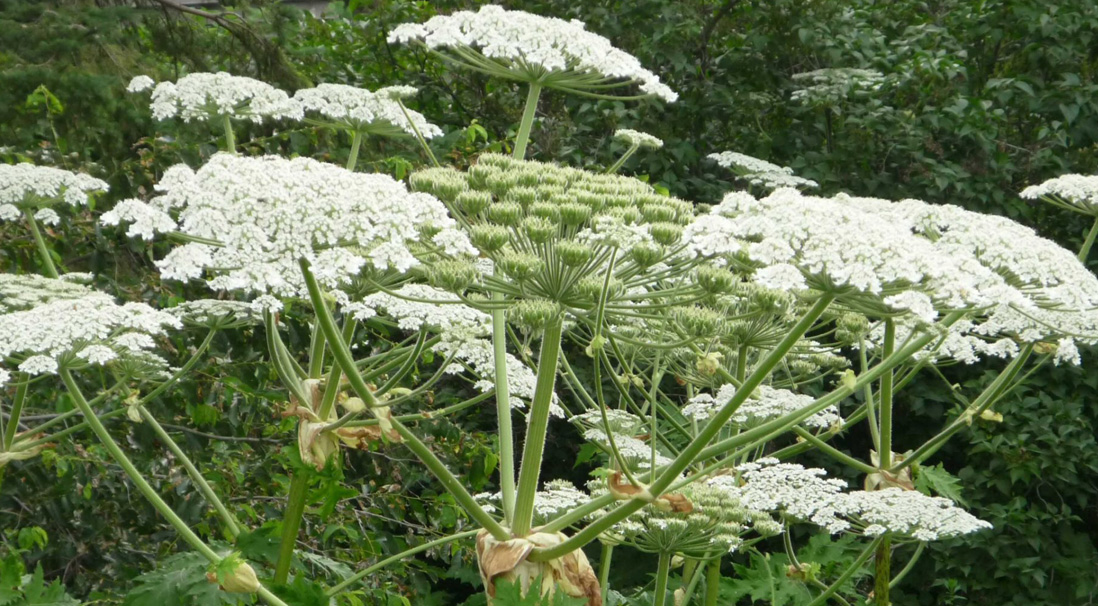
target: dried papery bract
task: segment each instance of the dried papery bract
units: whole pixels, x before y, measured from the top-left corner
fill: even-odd
[[[567,537],[562,533],[537,532],[532,533],[522,538],[514,538],[503,541],[497,540],[485,531],[481,531],[476,537],[476,547],[479,571],[491,604],[496,594],[496,583],[505,580],[520,585],[524,595],[534,593],[544,596],[551,596],[557,591],[574,598],[586,598],[588,606],[601,606],[603,602],[597,577],[582,550],[576,550],[559,558],[543,562],[531,562],[526,559],[535,548],[545,548],[561,544]]]

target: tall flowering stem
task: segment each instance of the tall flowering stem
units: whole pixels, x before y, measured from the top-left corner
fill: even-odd
[[[60,276],[53,262],[51,252],[45,241],[34,215],[34,211],[30,209],[23,209],[36,246],[36,248],[43,265],[43,273],[48,277],[56,279]]]
[[[517,133],[513,153],[513,157],[520,160],[524,158],[538,103],[542,87],[541,82],[530,82],[525,107]]]
[[[671,553],[667,551],[660,551],[659,556],[655,581],[654,596],[654,606],[663,606],[666,602],[666,596],[670,569]]]
[[[393,429],[397,431],[403,442],[428,468],[469,515],[498,540],[509,540],[510,534],[481,507],[463,485],[430,450],[424,443],[397,420],[391,419]],[[324,297],[306,259],[300,259],[299,264],[320,325],[329,343],[334,359],[348,379],[351,387],[370,409],[377,405],[376,399],[359,372],[349,349],[324,302]]]
[[[639,145],[635,144],[630,146],[616,162],[605,170],[605,174],[612,174],[616,173],[633,154],[639,149]]]
[[[354,170],[356,166],[361,144],[364,137],[363,133],[357,130],[352,133],[352,144],[349,153],[346,165],[346,169],[352,171]]]
[[[881,376],[879,390],[880,420],[879,437],[880,443],[879,460],[881,469],[888,469],[891,465],[892,441],[893,385],[894,371],[890,369]],[[882,356],[887,357],[893,353],[895,346],[895,323],[890,320],[885,320],[885,332]]]
[[[57,370],[78,409],[80,409],[96,436],[142,494],[159,513],[166,518],[184,541],[213,564],[221,563],[222,558],[207,545],[171,508],[157,493],[125,454],[97,417],[68,369],[62,366]],[[288,606],[285,602],[261,586],[258,593],[270,606]]]
[[[527,430],[518,484],[514,518],[512,526],[513,533],[518,537],[526,536],[531,528],[534,510],[534,504],[542,462],[560,350],[563,322],[563,318],[559,315],[547,324],[543,335],[541,351],[539,357],[534,398],[530,405]]]
[[[227,113],[222,116],[222,124],[224,133],[226,150],[228,152],[234,154],[236,153],[236,143],[230,116]]]
[[[500,485],[505,524],[511,525],[514,519],[516,487],[512,414],[507,376],[507,358],[506,349],[507,339],[504,309],[500,306],[491,311],[493,356],[496,381],[496,399],[500,452]],[[492,292],[492,300],[496,303],[503,303],[503,294],[499,292]]]
[[[1097,215],[1078,254],[1078,259],[1085,264],[1092,246],[1098,234],[1098,217]]]

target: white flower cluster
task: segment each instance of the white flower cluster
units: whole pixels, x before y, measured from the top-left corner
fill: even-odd
[[[211,299],[195,299],[182,302],[168,311],[176,316],[185,323],[204,326],[215,326],[219,328],[237,327],[250,324],[259,324],[263,322],[261,314],[252,304],[238,301]]]
[[[652,450],[649,444],[633,436],[622,433],[612,432],[614,443],[620,456],[631,469],[645,471],[651,469],[652,457]],[[605,451],[610,454],[610,438],[603,429],[593,427],[584,430],[583,435],[584,439],[597,445]],[[657,450],[655,460],[656,468],[671,464],[671,459]]]
[[[421,24],[403,24],[391,31],[387,39],[391,44],[419,41],[431,49],[452,49],[460,58],[462,50],[475,49],[485,57],[500,62],[515,70],[533,70],[550,75],[543,80],[548,88],[554,86],[554,80],[560,80],[563,90],[569,87],[582,88],[582,84],[574,84],[558,76],[562,73],[580,76],[595,75],[608,79],[636,82],[645,93],[673,103],[678,96],[651,72],[641,66],[637,58],[616,48],[604,37],[587,31],[581,21],[543,17],[520,11],[510,11],[494,5],[485,5],[477,12],[459,11],[447,16],[436,16]],[[536,75],[523,71],[523,77]]]
[[[893,487],[881,490],[842,492],[847,483],[837,479],[825,479],[823,469],[808,469],[796,464],[782,463],[771,457],[736,467],[739,476],[719,476],[708,481],[710,485],[723,489],[751,509],[782,512],[796,519],[808,521],[826,528],[832,533],[857,530],[870,537],[890,533],[925,541],[944,539],[967,534],[991,527],[987,522],[978,519],[959,508],[950,500]]]
[[[131,79],[127,86],[126,91],[130,93],[138,93],[153,88],[155,85],[155,81],[150,77],[146,75],[138,75]]]
[[[83,173],[76,173],[60,169],[35,165],[27,163],[18,164],[0,164],[0,220],[9,221],[20,219],[23,208],[36,208],[48,205],[59,199],[72,206],[87,205],[88,196],[95,192],[108,190],[107,183]],[[37,220],[52,224],[56,223],[57,213],[50,208],[42,208],[36,215]]]
[[[769,189],[776,189],[786,187],[798,187],[813,188],[818,187],[818,182],[794,175],[792,169],[774,164],[739,152],[725,151],[707,156],[721,166],[734,172],[741,178],[754,185]]]
[[[58,295],[32,307],[0,314],[0,358],[19,355],[22,359],[18,369],[29,374],[53,373],[57,371],[59,358],[71,354],[92,364],[102,364],[130,353],[142,353],[155,345],[151,336],[164,334],[166,328],[178,328],[181,322],[172,314],[154,309],[143,303],[128,303],[120,305],[109,295],[87,289],[83,296],[74,297],[73,285],[58,280],[44,289]],[[23,303],[34,303],[21,296]]]
[[[547,521],[589,502],[590,498],[586,493],[576,488],[572,483],[565,480],[557,479],[546,482],[542,490],[535,493],[534,506],[535,518],[540,521]],[[487,510],[492,511],[502,500],[502,493],[480,493],[473,496],[476,500],[486,505]]]
[[[921,541],[931,541],[968,534],[992,527],[990,523],[979,519],[959,508],[949,499],[938,497],[930,497],[918,492],[893,487],[875,491],[857,491],[846,494],[847,505],[864,526],[862,532],[869,536],[877,536],[888,532],[910,536]]]
[[[1021,198],[1032,199],[1049,199],[1058,205],[1089,215],[1098,215],[1098,176],[1088,175],[1069,174],[1050,179],[1040,184],[1027,187],[1020,194]]]
[[[816,400],[811,396],[800,394],[784,389],[778,389],[762,384],[732,415],[731,422],[743,426],[751,427],[800,410],[812,404]],[[721,387],[715,395],[700,394],[692,398],[682,411],[685,417],[701,421],[708,420],[736,394],[736,385],[726,384]],[[837,406],[830,406],[806,419],[801,423],[809,428],[826,429],[842,421]]]
[[[798,464],[782,463],[776,459],[764,458],[756,462],[743,464],[736,468],[738,476],[724,475],[715,477],[708,481],[709,485],[721,488],[737,499],[746,507],[753,510],[785,513],[795,519],[807,521],[828,529],[833,534],[850,529],[850,522],[843,517],[850,513],[843,500],[843,490],[848,486],[843,480],[824,478],[826,471],[817,468],[807,469]]]
[[[1017,352],[1017,342],[1061,341],[1057,362],[1078,360],[1074,340],[1090,344],[1098,341],[1098,280],[1072,253],[1028,228],[1007,218],[972,212],[953,205],[933,205],[917,200],[905,200],[895,203],[874,199],[839,195],[834,200],[903,228],[932,244],[939,255],[949,257],[956,268],[951,288],[983,308],[978,317],[968,319],[953,327],[946,341],[951,357],[971,362],[982,354],[1009,357]],[[967,274],[967,281],[955,279]]]
[[[311,262],[319,282],[330,289],[340,288],[369,264],[380,270],[406,271],[419,263],[407,245],[427,238],[451,256],[475,252],[440,202],[428,194],[409,193],[403,184],[383,175],[358,173],[306,158],[286,159],[277,156],[243,157],[220,152],[196,172],[181,164],[168,170],[156,188],[163,193],[142,209],[140,202],[130,201],[105,219],[107,223],[138,219],[142,235],[169,227],[165,213],[175,213],[179,232],[211,244],[192,242],[176,248],[158,263],[164,278],[185,280],[200,278],[206,270],[216,275],[208,283],[215,289],[244,291],[281,296],[308,296],[297,260],[304,258]]]
[[[879,71],[854,68],[826,68],[792,75],[793,80],[803,86],[792,93],[791,100],[806,104],[834,106],[854,93],[878,90],[884,84],[884,77]]]
[[[658,149],[662,147],[664,143],[661,139],[652,135],[631,129],[617,129],[614,134],[614,139],[622,142],[632,147],[652,149]]]
[[[167,233],[177,230],[177,225],[169,214],[138,199],[131,198],[120,201],[110,210],[101,215],[100,220],[103,225],[116,226],[122,223],[131,223],[126,233],[128,237],[140,237],[146,240],[152,240],[156,233]]]
[[[297,90],[292,99],[301,106],[305,112],[318,114],[323,121],[331,122],[353,131],[369,131],[371,126],[387,127],[413,136],[417,129],[423,137],[428,139],[442,135],[441,129],[428,121],[421,113],[400,107],[400,100],[415,94],[416,88],[407,86],[391,86],[374,91],[341,84],[321,84],[314,88]]]
[[[337,293],[345,312],[358,319],[365,319],[381,314],[396,320],[401,329],[412,331],[426,327],[438,332],[441,338],[433,347],[433,351],[447,357],[451,356],[469,366],[481,379],[474,384],[477,389],[486,392],[495,389],[495,369],[490,316],[461,303],[456,295],[433,287],[417,284],[407,284],[392,294],[376,293],[364,297],[360,302],[349,301],[342,293]],[[512,408],[523,408],[535,396],[536,376],[532,369],[512,354],[506,354],[507,376]],[[550,415],[560,418],[564,416],[555,393],[550,408]],[[460,373],[465,369],[456,363],[447,372]]]
[[[158,121],[178,117],[186,121],[206,121],[219,116],[249,120],[258,123],[266,119],[290,118],[299,120],[302,116],[302,107],[293,102],[285,92],[261,81],[224,72],[212,73],[200,72],[187,75],[174,82],[162,82],[156,85],[151,94],[151,112]],[[152,79],[142,76],[132,79],[128,91],[137,92],[149,88]]]
[[[82,298],[94,292],[86,286],[64,279],[53,279],[32,274],[20,275],[0,273],[0,313],[6,313],[28,309],[49,303]]]

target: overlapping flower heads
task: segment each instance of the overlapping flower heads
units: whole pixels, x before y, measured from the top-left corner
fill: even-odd
[[[1066,174],[1046,181],[1040,184],[1027,187],[1019,194],[1023,199],[1040,199],[1065,209],[1091,216],[1098,216],[1098,176],[1090,175]]]
[[[794,174],[792,169],[734,151],[725,151],[718,153],[710,154],[708,157],[724,168],[731,170],[740,178],[753,185],[768,189],[775,189],[784,187],[803,188],[813,188],[818,187],[818,183],[812,180],[800,177]]]
[[[735,476],[719,476],[709,481],[710,485],[723,490],[749,508],[782,513],[794,519],[813,523],[826,528],[833,533],[849,531],[875,537],[887,533],[922,541],[940,540],[967,534],[992,527],[987,523],[958,508],[951,500],[893,487],[874,491],[843,491],[847,484],[840,479],[826,479],[822,469],[807,469],[798,464],[782,463],[776,459],[766,458],[737,467]]]
[[[136,358],[147,360],[151,355],[146,351],[154,347],[153,336],[164,334],[168,328],[178,328],[181,322],[172,314],[156,310],[142,303],[119,304],[107,294],[64,281],[38,277],[9,276],[3,279],[0,325],[0,358],[11,358],[18,361],[18,369],[31,375],[57,372],[59,363],[76,364],[104,364],[120,358]]]
[[[58,217],[56,211],[51,207],[60,201],[74,207],[86,205],[91,194],[109,189],[107,183],[83,173],[77,173],[55,168],[22,163],[18,164],[0,164],[0,220],[12,221],[21,217],[25,209],[36,210],[36,220],[49,224],[56,224]]]
[[[816,398],[783,389],[778,389],[762,384],[735,412],[731,418],[732,422],[745,427],[750,427],[795,412],[812,404]],[[714,395],[702,393],[692,398],[682,411],[685,416],[700,421],[708,420],[713,414],[731,399],[737,390],[735,385],[725,384]],[[830,406],[805,419],[802,424],[813,429],[827,429],[842,421],[837,406]]]
[[[568,512],[588,502],[591,498],[586,493],[578,489],[570,481],[557,479],[546,482],[542,490],[537,492],[534,499],[534,510],[535,520],[542,523],[547,522],[560,515]],[[494,493],[481,493],[474,495],[477,500],[493,510],[502,500],[501,492]]]
[[[158,265],[164,278],[190,280],[212,273],[211,288],[281,296],[308,296],[297,262],[303,257],[314,265],[317,279],[329,289],[344,287],[367,266],[378,270],[403,272],[420,263],[411,249],[418,241],[435,246],[454,256],[475,252],[440,202],[427,194],[408,192],[402,184],[384,175],[353,173],[339,167],[304,158],[290,160],[273,156],[247,158],[221,153],[195,172],[182,164],[168,170],[156,188],[163,193],[146,206],[134,201],[105,220],[109,223],[138,220],[148,227],[140,235],[166,230],[171,220],[180,234],[195,240],[172,250]]]
[[[160,121],[176,117],[186,121],[206,121],[218,117],[225,117],[249,120],[258,123],[268,119],[291,118],[300,119],[302,111],[301,106],[293,102],[285,92],[261,81],[246,77],[236,76],[224,72],[212,73],[200,72],[187,75],[174,82],[161,82],[154,87],[151,94],[151,108],[153,116]],[[131,93],[146,90],[152,85],[152,80],[146,76],[138,76],[132,80],[128,88]]]
[[[422,24],[403,24],[391,31],[388,37],[390,43],[418,42],[454,61],[476,71],[525,82],[536,82],[545,87],[580,94],[605,91],[609,86],[637,84],[643,93],[672,103],[678,96],[633,56],[616,48],[604,37],[587,31],[582,22],[543,17],[520,11],[511,11],[488,4],[476,12],[459,11],[450,15],[433,17]]]
[[[314,88],[297,90],[292,100],[301,106],[310,121],[356,132],[386,136],[419,134],[427,139],[442,135],[441,129],[428,121],[422,114],[401,107],[400,101],[415,94],[416,88],[408,86],[391,86],[374,91],[341,84],[321,84]]]

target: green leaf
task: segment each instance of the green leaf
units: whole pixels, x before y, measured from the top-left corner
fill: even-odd
[[[521,583],[504,580],[500,580],[495,583],[496,594],[492,602],[493,606],[585,606],[589,601],[585,598],[573,598],[560,591],[555,592],[552,596],[543,597],[535,590],[523,596]],[[540,577],[531,583],[532,587],[540,586],[541,582]]]
[[[164,606],[168,604],[183,606],[203,606],[220,603],[224,600],[228,603],[235,602],[228,595],[218,589],[217,585],[209,582],[206,576],[208,561],[198,553],[189,552],[175,555],[164,560],[158,569],[137,577],[138,586],[131,590],[123,602],[124,606]]]
[[[945,470],[942,464],[932,466],[919,466],[914,481],[916,489],[925,494],[945,497],[963,506],[968,506],[961,494],[962,484],[960,480]]]
[[[29,581],[23,588],[25,595],[25,606],[79,606],[80,602],[68,595],[64,587],[58,580],[48,585],[45,583],[41,564],[39,562],[34,573]]]
[[[317,583],[308,580],[301,576],[296,576],[291,584],[276,586],[272,588],[273,592],[288,603],[294,606],[329,606],[329,600],[322,586]]]

